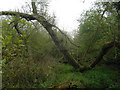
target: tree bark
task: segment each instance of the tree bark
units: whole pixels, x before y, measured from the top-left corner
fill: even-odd
[[[92,63],[90,67],[93,68],[101,61],[104,55],[106,55],[107,52],[114,46],[118,47],[119,49],[120,47],[120,43],[118,42],[111,42],[109,43],[108,43],[104,45],[103,46],[99,54],[94,62]]]

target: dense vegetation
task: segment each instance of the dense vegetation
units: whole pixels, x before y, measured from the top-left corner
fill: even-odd
[[[41,22],[26,20],[26,18],[22,18],[19,13],[11,16],[6,16],[2,18],[2,36],[0,36],[0,40],[2,40],[2,59],[0,63],[2,63],[2,73],[1,73],[3,80],[3,88],[120,88],[120,32],[119,27],[120,29],[120,2],[110,2],[112,3],[104,2],[105,3],[99,2],[100,3],[95,3],[94,7],[87,11],[82,14],[80,19],[78,20],[80,24],[78,28],[75,32],[74,39],[65,31],[53,28],[55,34],[60,39],[57,45],[53,36],[51,39],[50,33],[45,30],[49,27],[45,27],[45,23]],[[56,25],[54,16],[49,16],[47,13],[47,3],[38,3],[42,5],[39,11],[39,15],[43,15],[50,24]],[[70,56],[76,60],[79,64],[84,66],[82,71],[75,67],[74,62],[69,62],[63,53],[67,50],[70,54]],[[58,46],[62,44],[66,50],[61,54],[62,50]],[[9,13],[4,13],[0,15],[9,15]],[[36,13],[33,8],[33,13]],[[64,53],[67,55],[69,54]]]

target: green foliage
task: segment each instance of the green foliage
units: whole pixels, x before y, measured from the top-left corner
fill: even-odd
[[[102,47],[105,43],[113,41],[118,41],[119,43],[120,36],[119,38],[120,34],[118,27],[119,27],[119,22],[117,18],[117,12],[114,6],[111,5],[114,3],[96,3],[94,7],[95,8],[89,9],[91,10],[86,11],[83,18],[78,21],[81,21],[82,19],[82,22],[80,22],[78,29],[76,33],[76,35],[74,39],[75,43],[77,43],[81,46],[78,50],[78,52],[76,52],[79,56],[77,57],[81,57],[81,62],[89,62],[91,63],[98,55]],[[109,58],[115,57],[116,57],[118,60],[119,56],[116,51],[115,53],[114,51],[110,53],[113,54],[110,56],[109,54]],[[103,13],[104,12],[106,13]]]
[[[115,64],[119,65],[120,63],[120,49],[119,49],[115,47],[111,48],[113,49],[110,49],[108,53],[104,56],[103,61],[104,62],[108,63]]]
[[[118,71],[118,68],[120,67],[110,66],[104,66],[106,65],[99,66],[91,70],[84,73],[76,72],[71,66],[62,64],[63,65],[59,64],[62,66],[59,66],[59,65],[54,68],[53,71],[52,75],[54,75],[50,78],[49,78],[43,83],[39,86],[37,87],[43,88],[54,87],[52,86],[63,84],[61,83],[73,82],[74,82],[74,81],[78,83],[76,88],[120,88],[119,85],[120,87],[120,83],[119,81],[120,77],[119,77],[120,75]],[[61,71],[58,71],[59,70]]]
[[[33,52],[31,53],[33,57],[37,57],[34,59],[39,60],[39,58],[42,58],[47,55],[53,55],[51,54],[55,52],[51,52],[53,51],[53,48],[55,48],[54,44],[51,39],[47,32],[43,29],[44,30],[38,31],[32,31],[32,33],[30,37],[29,38],[29,49]]]
[[[119,85],[120,87],[120,81],[119,83],[120,75],[118,71],[118,68],[115,68],[115,66],[107,67],[109,66],[99,66],[97,67],[92,70],[88,71],[84,73],[84,76],[90,80],[87,82],[87,87],[92,88],[99,88],[97,87],[102,88],[120,88]]]
[[[63,64],[58,64],[55,69],[55,72],[58,73],[64,73],[71,72],[75,70],[72,66]]]
[[[75,70],[72,66],[63,64],[58,64],[58,65],[54,67],[52,71],[53,73],[52,74],[53,76],[52,77],[47,79],[44,83],[40,85],[40,88],[48,88],[49,86],[49,88],[54,86],[57,85],[68,82],[69,83],[70,82],[74,82],[75,81],[76,82],[78,86],[76,87],[82,88],[86,87],[84,86],[86,82],[87,84],[87,79],[85,78],[83,78],[85,77],[81,75],[83,74],[79,72],[75,72]]]
[[[2,73],[3,79],[3,88],[48,88],[64,83],[75,82],[76,84],[75,88],[120,88],[120,80],[119,82],[120,76],[119,67],[114,65],[110,66],[105,65],[99,66],[97,66],[91,70],[82,73],[77,70],[71,66],[67,64],[63,64],[58,62],[64,60],[63,56],[59,51],[52,40],[47,31],[37,22],[36,21],[32,22],[26,21],[25,19],[17,20],[20,18],[16,17],[8,17],[7,19],[3,19],[2,37],[0,33],[0,44],[3,39],[2,46],[0,45],[2,48],[3,61],[0,61],[0,66],[3,65],[3,72],[0,72],[0,76]],[[98,56],[102,46],[107,42],[115,41],[119,42],[120,40],[120,32],[119,27],[118,12],[116,12],[116,8],[113,4],[105,3],[96,3],[94,9],[85,12],[84,16],[81,21],[75,36],[74,37],[74,42],[80,46],[77,50],[74,46],[72,46],[65,36],[55,29],[54,30],[59,39],[70,53],[74,56],[76,60],[80,60],[80,62],[86,66],[89,66],[96,58],[94,57]],[[115,62],[118,64],[120,63],[120,49],[115,46],[103,57],[104,60],[102,64],[106,61]],[[44,17],[50,20],[48,21],[54,24],[55,24],[54,17],[47,16],[46,9],[45,8]],[[14,23],[10,23],[15,21],[18,20],[18,29],[20,30],[21,34],[14,28]],[[102,17],[102,13],[106,10],[104,15]],[[40,10],[40,11],[44,11],[44,7]],[[69,37],[71,41],[73,39]],[[46,6],[46,3],[42,3],[45,4]],[[67,32],[63,32],[66,33],[67,35]],[[41,14],[41,12],[40,13],[37,14]]]
[[[50,80],[52,75],[53,76],[52,68],[55,64],[54,60],[50,60],[50,56],[49,58],[49,62],[47,58],[45,58],[41,60],[36,62],[35,60],[28,58],[24,59],[26,58],[21,59],[23,58],[18,58],[15,60],[13,60],[7,64],[4,65],[2,69],[3,83],[3,87],[6,88],[33,88],[38,87],[38,86],[43,84],[44,82],[48,80],[48,77]]]
[[[8,64],[3,67],[3,75],[2,73],[3,77],[3,87],[6,88],[12,88],[25,87],[23,88],[28,87],[36,87],[36,85],[42,83],[45,79],[46,81],[46,77],[47,77],[45,73],[44,74],[43,70],[39,65],[39,64],[34,63],[32,60],[28,59],[24,59],[24,60],[19,58],[15,61],[12,61]]]
[[[3,58],[2,62],[3,68],[3,74],[2,72],[3,80],[3,87],[8,88],[28,87],[36,87],[42,83],[50,76],[51,72],[51,66],[53,65],[54,61],[53,57],[51,60],[52,48],[54,48],[55,47],[51,39],[46,31],[41,27],[40,26],[38,31],[38,23],[36,27],[34,27],[30,24],[32,23],[27,22],[24,20],[20,20],[19,23],[19,30],[20,30],[22,34],[20,38],[19,34],[16,31],[12,24],[9,25],[9,23],[15,18],[11,18],[8,20],[3,20],[3,31],[2,29],[3,39],[2,37],[3,43],[2,47]]]
[[[15,28],[12,26],[15,26],[11,23],[10,25],[10,22],[14,21],[14,17],[10,17],[10,19],[9,20],[5,19],[7,20],[2,20],[3,24],[1,25],[3,26],[2,31],[2,37],[3,35],[2,42],[3,40],[2,45],[3,48],[2,49],[3,54],[2,52],[3,58],[4,60],[5,58],[7,63],[12,60],[13,60],[17,57],[21,57],[25,56],[26,49],[27,45],[27,40],[26,42],[24,37],[20,37],[20,36],[17,32]],[[29,34],[23,32],[25,31],[23,29],[22,31],[20,27],[20,32],[24,33],[23,35],[27,35]],[[22,23],[19,24],[19,26],[23,26],[21,25],[26,24],[22,22]]]

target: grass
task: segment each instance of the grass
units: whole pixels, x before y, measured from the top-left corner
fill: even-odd
[[[104,65],[98,66],[90,70],[83,73],[77,71],[71,66],[70,65],[57,63],[56,65],[50,66],[47,68],[44,67],[39,65],[37,62],[37,64],[29,60],[28,60],[24,62],[20,60],[17,61],[9,65],[5,65],[3,69],[3,85],[4,87],[15,88],[25,87],[30,88],[48,88],[65,83],[66,84],[70,82],[73,82],[77,84],[76,88],[120,88],[120,74],[119,67],[113,66],[108,66]]]
[[[95,68],[91,70],[84,73],[83,74],[89,81],[87,85],[89,86],[87,87],[94,88],[120,88],[120,76],[119,67],[113,66],[109,66],[101,65],[103,66],[98,66]]]
[[[94,69],[87,71],[83,73],[77,72],[76,73],[73,67],[72,69],[72,67],[68,65],[61,64],[57,66],[54,72],[55,72],[55,74],[54,78],[49,79],[51,80],[46,81],[42,84],[43,85],[39,87],[43,88],[47,88],[52,86],[61,84],[62,83],[74,81],[79,83],[80,84],[76,87],[79,88],[87,88],[85,87],[90,88],[120,88],[120,75],[119,68],[118,68],[114,66],[106,66],[104,65],[95,67]]]
[[[53,71],[54,74],[52,78],[50,78],[38,87],[42,88],[46,88],[51,87],[55,85],[58,85],[63,83],[76,82],[80,84],[82,83],[80,82],[87,81],[85,77],[82,76],[82,73],[78,72],[74,72],[75,70],[72,66],[63,64],[58,64],[60,65],[57,65]],[[85,86],[83,85],[79,86],[82,88]]]

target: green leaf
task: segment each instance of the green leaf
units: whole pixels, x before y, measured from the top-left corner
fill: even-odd
[[[19,43],[23,42],[23,40],[18,40]]]
[[[21,44],[18,46],[24,47],[26,45]]]

